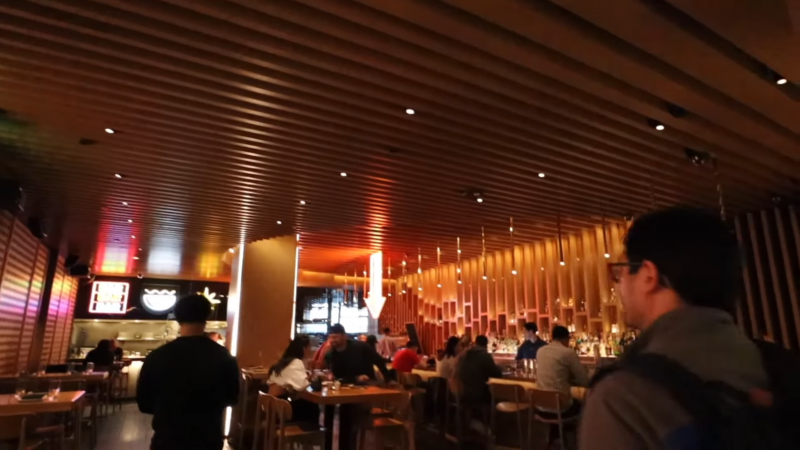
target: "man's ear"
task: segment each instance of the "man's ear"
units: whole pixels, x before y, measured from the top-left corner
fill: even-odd
[[[660,278],[658,269],[651,261],[645,260],[640,268],[638,272],[639,277],[641,278],[641,282],[645,283],[646,287],[648,291],[652,291],[657,290],[660,286]]]

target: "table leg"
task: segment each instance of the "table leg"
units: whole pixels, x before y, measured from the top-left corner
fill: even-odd
[[[332,450],[333,446],[333,430],[334,426],[335,406],[325,406],[324,411],[325,440],[325,450]]]
[[[82,427],[83,405],[83,399],[76,402],[75,409],[75,425],[74,442],[74,446],[75,450],[80,450],[81,446],[81,431]]]

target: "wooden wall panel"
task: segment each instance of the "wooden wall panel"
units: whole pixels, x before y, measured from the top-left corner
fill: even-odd
[[[45,329],[41,361],[41,365],[46,365],[57,359],[54,347],[58,322],[58,318],[61,305],[62,293],[66,279],[63,257],[59,257],[56,267],[51,294]]]
[[[30,355],[45,275],[49,250],[35,238],[26,227],[6,212],[0,212],[0,375],[5,376],[14,375],[25,369]]]
[[[773,340],[789,349],[800,349],[800,298],[798,298],[798,280],[800,280],[800,227],[798,227],[798,212],[796,207],[788,206],[740,216],[735,218],[735,226],[738,240],[743,251],[746,263],[743,270],[743,307],[736,313],[742,317],[742,328],[755,337]]]
[[[417,324],[425,352],[441,348],[449,335],[466,334],[474,336],[491,332],[503,337],[522,337],[525,322],[536,322],[543,337],[548,338],[552,326],[559,324],[573,327],[579,333],[611,332],[612,328],[622,331],[626,328],[621,320],[622,308],[611,292],[607,271],[602,226],[573,235],[564,235],[562,242],[564,261],[563,267],[557,240],[518,244],[511,248],[487,254],[485,264],[481,257],[462,261],[462,284],[458,284],[456,263],[442,266],[441,284],[436,269],[427,270],[420,275],[415,272],[408,274],[405,280],[397,278],[395,289],[398,294],[388,299],[381,316],[381,326],[389,326],[395,332],[400,331],[408,321]],[[622,249],[621,241],[626,225],[619,223],[606,224],[606,239],[609,255],[618,255]],[[420,306],[416,313],[412,312],[414,305]],[[407,287],[406,294],[402,294],[404,283]]]

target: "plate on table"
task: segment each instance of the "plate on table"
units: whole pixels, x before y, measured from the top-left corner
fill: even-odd
[[[35,402],[44,400],[47,396],[47,392],[32,392],[24,395],[18,398],[18,402]]]

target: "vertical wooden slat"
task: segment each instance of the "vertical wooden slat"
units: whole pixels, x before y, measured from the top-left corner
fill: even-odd
[[[795,274],[793,274],[791,260],[791,250],[788,246],[786,236],[782,215],[780,209],[776,208],[774,212],[783,262],[784,273],[786,278],[788,295],[792,311],[792,316],[794,324],[796,336],[796,342],[800,345],[800,307],[795,281]],[[798,258],[800,262],[800,254]]]
[[[765,247],[767,255],[767,263],[769,266],[773,287],[773,299],[776,304],[781,335],[781,342],[785,347],[790,348],[794,347],[790,343],[789,335],[780,283],[778,270],[777,269],[773,252],[773,245],[768,218],[767,211],[762,211],[761,216]],[[768,299],[764,299],[765,303]]]
[[[750,273],[750,264],[743,264],[743,279],[745,290],[745,296],[747,303],[750,326],[751,330],[750,329],[751,336],[760,337],[761,333],[758,327],[758,322],[754,302]],[[743,232],[740,218],[736,217],[734,221],[735,229],[740,248],[745,252],[745,243],[743,239]]]
[[[764,275],[763,276],[762,264],[760,256],[760,249],[753,214],[747,214],[748,225],[751,238],[751,244],[753,249],[755,270],[759,287],[762,311],[764,319],[767,334],[774,339],[775,337],[771,314],[769,307]]]

